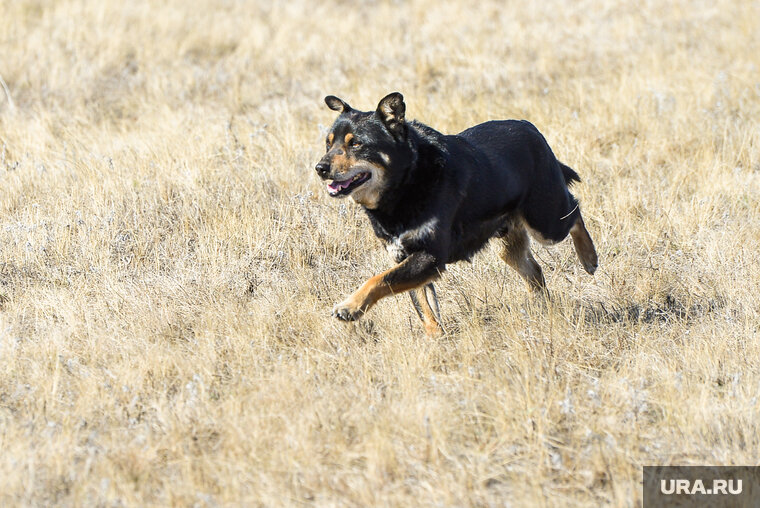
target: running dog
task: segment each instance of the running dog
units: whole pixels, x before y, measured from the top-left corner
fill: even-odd
[[[541,268],[531,254],[529,236],[544,244],[553,244],[571,236],[578,256],[585,270],[592,275],[599,264],[593,242],[584,224],[578,203],[567,187],[581,179],[574,170],[558,161],[544,138],[534,125],[524,120],[488,121],[454,135],[445,135],[417,121],[406,122],[404,97],[396,91],[384,97],[373,112],[357,111],[336,96],[327,96],[324,100],[330,109],[339,113],[326,139],[326,152],[314,169],[325,182],[329,195],[338,198],[349,196],[364,208],[376,235],[384,243],[396,266],[371,278],[349,297],[334,306],[333,315],[343,321],[357,320],[382,298],[407,291],[428,335],[438,335],[442,331],[439,309],[433,281],[440,277],[447,264],[469,259],[495,237],[504,245],[501,256],[537,292],[546,294],[546,283]]]

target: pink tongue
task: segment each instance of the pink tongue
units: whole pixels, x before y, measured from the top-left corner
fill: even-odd
[[[332,183],[327,185],[332,190],[340,190],[346,187],[350,184],[350,180],[345,180],[347,181],[335,181]]]

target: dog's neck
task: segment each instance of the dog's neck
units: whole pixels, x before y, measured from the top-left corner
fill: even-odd
[[[437,138],[443,135],[428,127],[414,122],[409,124],[407,140],[412,158],[403,176],[391,187],[386,190],[377,207],[373,209],[364,208],[380,237],[384,230],[388,235],[393,236],[393,232],[386,229],[385,224],[402,224],[406,222],[407,206],[413,206],[417,209],[420,205],[420,195],[425,189],[419,189],[420,185],[428,186],[435,183],[437,178],[430,174],[440,171],[446,157]],[[435,161],[436,167],[420,165],[420,153],[425,153],[424,160]]]
[[[442,141],[444,135],[428,126],[415,121],[408,124],[408,132],[406,142],[412,155],[411,160],[403,176],[391,187],[387,189],[380,201],[376,210],[384,214],[392,215],[401,204],[410,197],[416,201],[420,198],[415,192],[417,183],[423,176],[427,184],[437,179],[435,173],[442,171],[447,159],[447,154]],[[421,160],[426,161],[424,168],[421,164]]]
[[[371,210],[364,208],[369,213],[373,213],[381,215],[392,215],[399,204],[404,198],[405,191],[404,190],[414,178],[417,169],[418,159],[419,136],[412,126],[410,125],[408,130],[406,143],[412,156],[407,167],[403,172],[403,176],[390,187],[386,189],[378,203],[378,206]]]

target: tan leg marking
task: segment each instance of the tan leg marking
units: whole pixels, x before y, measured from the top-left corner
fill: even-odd
[[[400,278],[396,282],[390,283],[386,282],[387,279],[408,268],[408,263],[412,258],[410,257],[389,270],[372,277],[350,296],[333,307],[333,315],[343,320],[350,321],[356,320],[369,310],[376,302],[385,297],[417,288],[437,278],[437,273],[431,276],[412,276],[408,279]]]
[[[586,228],[580,213],[570,232],[576,252],[584,268],[589,274],[593,274],[596,270],[598,266],[598,257],[592,240]]]
[[[443,330],[440,324],[440,313],[437,298],[433,284],[430,283],[422,288],[417,288],[410,291],[410,296],[415,309],[423,324],[427,336],[432,337],[437,337],[443,334]],[[429,300],[433,301],[432,306]]]
[[[511,267],[516,270],[534,291],[546,291],[546,284],[541,268],[532,255],[528,235],[524,227],[516,225],[514,229],[510,230],[506,236],[502,238],[504,247],[501,254],[502,259]]]

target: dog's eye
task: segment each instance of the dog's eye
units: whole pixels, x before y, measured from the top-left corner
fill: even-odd
[[[351,148],[358,148],[362,146],[362,143],[359,141],[355,139],[352,139],[350,143]]]

